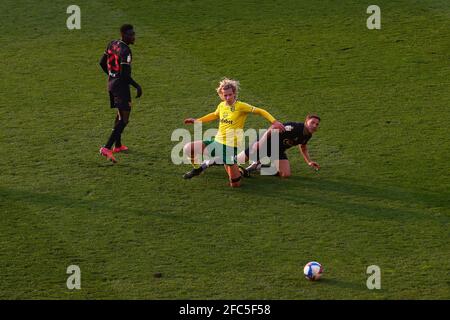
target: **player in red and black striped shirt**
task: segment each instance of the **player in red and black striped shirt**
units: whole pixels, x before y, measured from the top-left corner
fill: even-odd
[[[135,38],[135,33],[132,25],[126,24],[120,28],[121,35],[121,39],[111,41],[108,45],[100,61],[100,65],[105,73],[108,75],[108,88],[111,108],[116,108],[118,109],[113,130],[106,144],[100,150],[100,154],[106,157],[111,161],[116,162],[113,153],[125,151],[129,149],[121,143],[121,136],[124,129],[128,123],[131,110],[131,103],[130,84],[137,89],[137,99],[142,95],[142,90],[139,84],[132,79],[131,74],[132,53],[129,45],[134,44]],[[111,148],[114,144],[114,149]]]

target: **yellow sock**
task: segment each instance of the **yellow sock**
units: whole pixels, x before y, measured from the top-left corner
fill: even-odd
[[[196,169],[200,167],[200,164],[194,163],[197,161],[195,160],[197,159],[193,158],[188,157],[188,158],[191,162],[191,163],[195,170]]]

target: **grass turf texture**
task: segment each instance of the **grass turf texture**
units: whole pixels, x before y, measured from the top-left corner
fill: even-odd
[[[449,49],[450,10],[447,0],[421,1],[378,1],[382,16],[382,30],[367,30],[366,25],[368,1],[232,1],[220,6],[216,1],[115,1],[78,1],[82,15],[82,30],[69,31],[65,26],[67,2],[61,1],[1,1],[0,8],[3,71],[0,104],[2,146],[0,192],[0,298],[48,298],[81,299],[92,298],[199,299],[450,299],[449,284],[449,146],[448,133],[450,92]],[[284,181],[273,177],[252,177],[238,190],[229,189],[224,168],[212,168],[200,177],[186,182],[180,177],[190,166],[175,166],[170,162],[171,133],[187,117],[200,116],[214,109],[218,101],[213,89],[222,76],[236,77],[242,83],[241,100],[266,108],[282,121],[303,119],[309,111],[322,115],[321,129],[310,142],[310,155],[324,167],[318,175],[304,164],[296,149],[288,152],[294,177]],[[106,80],[97,63],[108,41],[117,37],[117,27],[126,22],[135,24],[137,37],[134,54],[134,77],[145,89],[141,102],[136,102],[122,141],[132,149],[128,155],[117,155],[120,163],[112,166],[97,154],[99,146],[106,141],[114,119],[106,91]],[[323,263],[325,270],[323,281],[310,283],[302,275],[304,264],[313,259]],[[66,287],[66,268],[72,264],[81,266],[82,290],[70,292]],[[382,290],[366,289],[366,268],[374,263],[382,268]],[[262,118],[249,117],[246,127],[263,128],[268,125]]]

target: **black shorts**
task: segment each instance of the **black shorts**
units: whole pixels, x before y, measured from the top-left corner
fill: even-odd
[[[128,88],[126,89],[122,89],[119,91],[115,92],[109,91],[110,103],[110,107],[113,108],[117,108],[121,110],[128,111],[132,110],[131,109],[131,98],[130,89]]]
[[[256,161],[260,161],[261,158],[265,156],[262,151],[260,153],[260,149],[265,147],[266,149],[266,156],[270,158],[271,161],[278,160],[288,160],[288,158],[286,152],[287,149],[283,147],[283,145],[281,141],[279,143],[279,147],[278,154],[273,155],[272,157],[271,143],[271,139],[270,136],[267,140],[267,146],[260,146],[260,148],[258,148],[258,151],[256,156]],[[248,158],[250,158],[250,148],[245,148],[245,153]],[[254,158],[249,159],[251,160],[255,160]],[[252,155],[252,157],[255,157],[255,155]]]

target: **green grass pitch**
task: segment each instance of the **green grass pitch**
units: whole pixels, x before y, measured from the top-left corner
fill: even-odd
[[[208,1],[76,1],[81,9],[81,30],[67,30],[67,1],[0,1],[2,76],[0,102],[1,136],[0,167],[0,299],[450,299],[450,191],[450,147],[448,124],[450,120],[450,8],[448,0],[376,0],[381,10],[381,30],[367,30],[367,8],[372,2],[357,0],[333,1]],[[321,128],[309,143],[311,157],[323,167],[319,174],[308,168],[295,148],[288,152],[293,175],[289,180],[259,176],[245,180],[241,189],[229,189],[224,168],[212,168],[200,177],[185,182],[181,176],[190,166],[175,166],[170,159],[172,130],[184,127],[183,118],[200,116],[212,111],[219,102],[214,89],[224,75],[241,80],[241,100],[266,109],[282,121],[301,121],[309,111],[322,116]],[[114,114],[109,107],[105,77],[97,63],[108,41],[118,37],[118,27],[125,22],[135,24],[133,75],[145,90],[140,102],[135,101],[132,117],[122,139],[132,150],[114,166],[98,155],[98,147],[105,142],[112,126]],[[325,272],[322,281],[312,283],[303,278],[303,265],[312,260],[322,262]],[[66,269],[70,264],[81,267],[81,290],[68,290]],[[367,266],[378,265],[381,269],[381,290],[367,290]],[[264,128],[268,125],[261,117],[249,117],[245,128]]]

